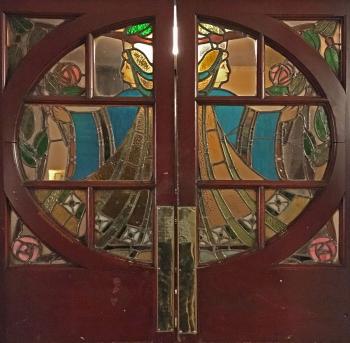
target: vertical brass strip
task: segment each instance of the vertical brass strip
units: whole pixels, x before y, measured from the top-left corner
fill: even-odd
[[[196,222],[196,207],[178,207],[178,211],[177,215],[178,221],[178,256],[179,260],[178,287],[178,303],[179,333],[184,334],[193,334],[197,333],[197,276],[196,272],[197,260],[197,245]]]
[[[174,218],[174,206],[158,206],[157,209],[158,244],[157,273],[157,296],[158,302],[157,325],[158,331],[174,331]]]

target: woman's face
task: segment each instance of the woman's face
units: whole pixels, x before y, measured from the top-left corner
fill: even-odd
[[[136,85],[135,81],[130,64],[129,63],[125,58],[123,61],[123,63],[121,69],[121,73],[124,81],[132,86],[134,86]]]
[[[217,87],[224,83],[228,81],[230,72],[230,69],[226,58],[226,60],[222,61],[219,67],[216,78],[215,82],[215,86]]]

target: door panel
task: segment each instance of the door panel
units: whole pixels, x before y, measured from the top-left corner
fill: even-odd
[[[59,3],[28,1],[2,1],[0,14],[1,32],[2,150],[1,235],[3,323],[1,329],[5,342],[131,342],[346,341],[349,336],[349,263],[347,225],[346,114],[348,61],[347,16],[350,10],[345,0],[332,5],[330,1],[298,0],[282,5],[277,1],[176,1],[179,32],[179,55],[172,56],[173,1],[163,1],[123,3],[108,0],[101,6],[94,0],[63,1]]]

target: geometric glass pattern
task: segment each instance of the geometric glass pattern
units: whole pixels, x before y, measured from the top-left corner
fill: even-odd
[[[153,228],[153,197],[152,192],[145,190],[113,190],[109,191],[105,190],[103,191],[96,191],[95,196],[95,248],[115,255],[148,263],[152,262]]]

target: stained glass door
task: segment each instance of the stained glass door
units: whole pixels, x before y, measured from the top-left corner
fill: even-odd
[[[283,341],[345,341],[349,335],[347,324],[349,299],[346,293],[349,277],[347,248],[345,188],[345,150],[346,94],[346,40],[345,1],[334,5],[330,2],[296,1],[281,4],[277,1],[204,1],[178,1],[179,51],[177,66],[179,196],[178,205],[178,308],[180,337],[196,335],[204,342]]]

